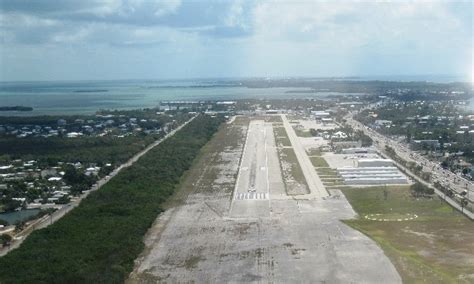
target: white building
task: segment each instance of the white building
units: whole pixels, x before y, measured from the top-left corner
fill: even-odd
[[[340,175],[344,180],[345,184],[350,185],[372,185],[395,184],[407,184],[408,180],[404,174],[399,171],[396,167],[390,166],[392,167],[345,167],[337,169]]]
[[[358,167],[392,167],[393,165],[393,161],[390,159],[358,159]]]
[[[376,153],[376,149],[373,147],[354,147],[356,148],[352,148],[342,149],[342,153],[345,154],[361,154]]]

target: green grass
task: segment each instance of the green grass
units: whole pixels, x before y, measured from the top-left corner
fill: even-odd
[[[309,148],[311,149],[307,149],[307,152],[308,156],[321,156],[321,150],[319,148],[315,149],[316,148]]]
[[[290,147],[292,146],[291,144],[291,140],[290,142],[289,138],[285,137],[276,137],[276,142],[278,146],[283,147]]]
[[[311,132],[307,130],[305,130],[294,128],[295,132],[298,137],[312,137]]]
[[[331,168],[325,167],[327,168],[317,168],[316,171],[321,174],[333,175],[337,175],[337,170]]]
[[[413,198],[407,186],[392,186],[388,187],[352,188],[342,188],[343,192],[353,207],[361,217],[360,219],[350,220],[344,222],[375,240],[396,267],[405,283],[470,283],[468,276],[474,274],[474,269],[471,262],[474,249],[474,226],[472,222],[454,210],[444,202],[437,198],[429,199],[423,198],[417,199]],[[394,221],[390,222],[370,221],[363,218],[366,214],[385,214],[389,216],[403,215],[408,213],[419,215],[417,219],[410,221]],[[384,195],[385,189],[387,193],[387,199]]]
[[[325,160],[325,159],[321,157],[311,156],[310,159],[314,167],[318,168],[323,167],[329,167],[329,166]]]
[[[274,132],[276,137],[285,137],[289,138],[288,137],[287,133],[284,127],[274,127]]]
[[[306,184],[306,181],[303,173],[294,151],[292,148],[286,148],[282,150],[284,156],[283,159],[287,162],[291,164],[291,174],[296,181],[301,184]]]
[[[288,136],[284,127],[273,127],[274,133],[275,138],[277,146],[284,147],[292,147],[291,142]]]

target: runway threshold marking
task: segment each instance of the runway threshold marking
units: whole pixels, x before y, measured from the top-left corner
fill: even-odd
[[[247,192],[245,193],[238,193],[235,198],[237,200],[266,200],[268,199],[268,195],[269,194],[265,193]]]

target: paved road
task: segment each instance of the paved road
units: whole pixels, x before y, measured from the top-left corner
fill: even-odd
[[[329,196],[328,192],[317,174],[314,167],[299,140],[294,130],[288,121],[285,114],[281,115],[282,120],[290,141],[292,145],[298,161],[304,175],[309,188],[310,192],[309,196],[318,198],[325,197]]]
[[[168,138],[172,136],[190,122],[198,116],[196,115],[178,127],[167,134],[162,138],[154,142],[148,146],[143,150],[136,154],[126,162],[115,169],[107,176],[101,179],[89,190],[83,193],[80,197],[66,205],[56,211],[51,215],[40,219],[35,222],[18,235],[16,241],[7,249],[0,249],[0,257],[6,254],[10,251],[20,246],[23,241],[29,234],[35,230],[44,228],[59,220],[67,213],[79,205],[81,201],[89,195],[93,191],[97,190],[107,183],[110,179],[117,175],[121,170],[132,165],[142,156]]]
[[[435,165],[430,168],[424,170],[432,173],[433,184],[435,181],[441,182],[458,193],[462,192],[464,189],[460,187],[458,181],[459,177],[456,177],[453,173],[441,169],[438,165],[431,161],[412,151],[406,146],[401,143],[388,138],[381,134],[373,130],[368,128],[361,123],[353,119],[352,114],[348,114],[345,118],[348,124],[355,129],[360,130],[373,139],[375,145],[381,153],[385,153],[385,146],[387,145],[393,148],[397,154],[399,156],[405,160],[408,161],[414,162],[420,165]],[[403,169],[414,178],[425,185],[433,188],[437,194],[443,198],[452,206],[463,213],[471,219],[474,219],[474,214],[466,209],[462,209],[460,205],[456,201],[445,196],[445,194],[433,187],[431,183],[426,182],[406,168],[400,164],[396,163],[398,167]],[[470,191],[468,198],[472,203],[474,195],[470,185],[473,184],[465,180]]]

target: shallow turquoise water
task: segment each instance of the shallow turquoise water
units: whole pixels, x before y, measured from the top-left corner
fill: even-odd
[[[178,80],[160,81],[154,80],[100,81],[30,82],[0,82],[0,106],[26,106],[35,108],[32,112],[0,112],[0,115],[14,115],[19,116],[73,114],[90,114],[102,109],[131,109],[156,107],[163,100],[230,100],[254,98],[258,99],[269,98],[316,98],[331,95],[345,95],[341,93],[320,92],[316,93],[286,93],[292,90],[304,90],[304,88],[248,88],[239,85],[238,81],[214,79],[200,79],[198,80]],[[430,78],[401,78],[393,77],[384,80],[426,80]],[[474,99],[468,108],[474,109]],[[439,77],[432,80],[442,82]],[[363,78],[369,80],[378,78]],[[355,92],[351,95],[360,95]],[[445,78],[447,82],[449,78]]]
[[[101,109],[131,109],[156,107],[161,100],[229,100],[255,98],[319,97],[330,95],[341,95],[341,93],[332,93],[324,92],[316,94],[300,93],[287,94],[286,91],[295,90],[299,88],[249,88],[236,85],[228,85],[217,82],[175,81],[168,82],[164,81],[108,81],[104,82],[53,82],[19,83],[0,83],[0,106],[27,106],[35,108],[32,112],[0,112],[0,115],[22,115],[26,116],[50,114],[83,114],[92,113]]]
[[[27,209],[25,210],[17,211],[6,213],[1,213],[0,215],[0,219],[7,221],[10,224],[14,224],[18,221],[20,221],[28,219],[29,217],[37,215],[40,211],[39,209]]]

